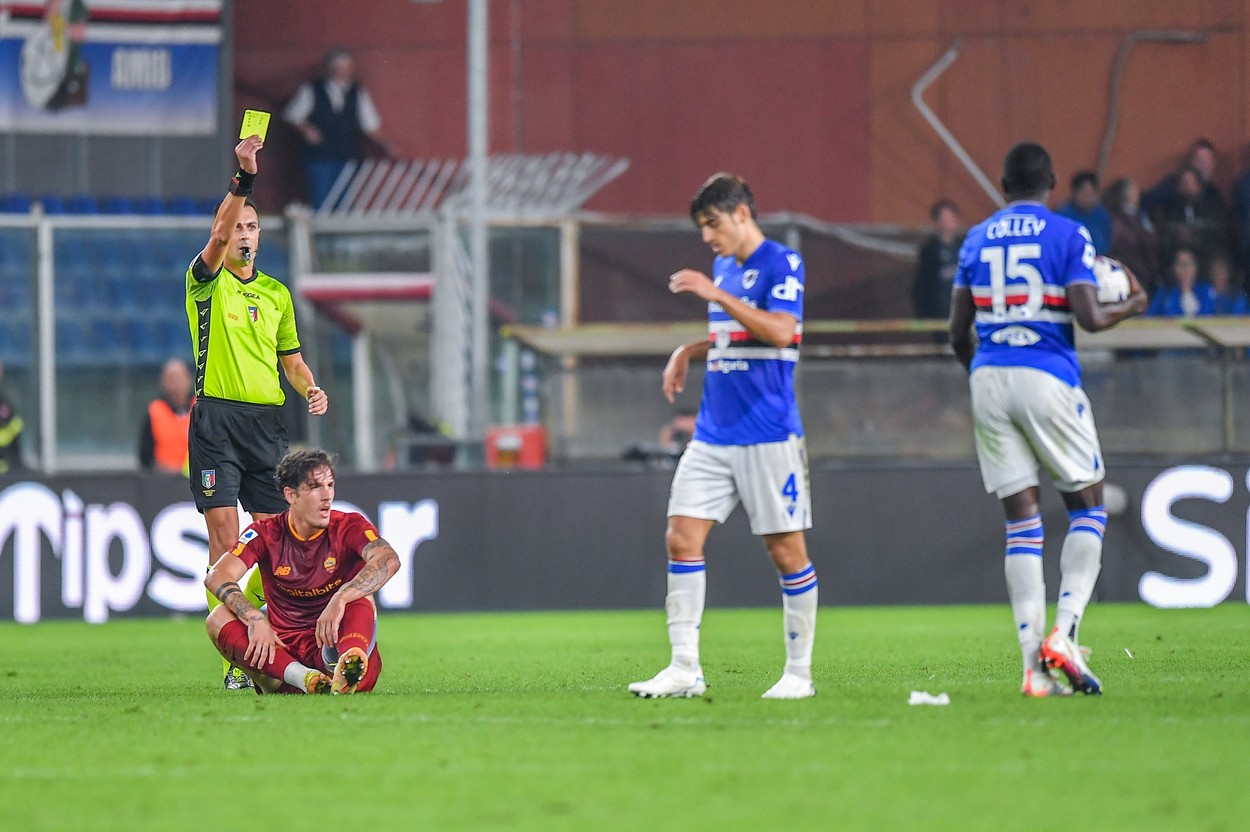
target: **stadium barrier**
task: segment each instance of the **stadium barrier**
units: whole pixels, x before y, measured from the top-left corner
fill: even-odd
[[[383,610],[439,611],[638,608],[661,609],[665,588],[663,530],[670,471],[641,468],[635,470],[533,471],[368,476],[340,474],[339,493],[373,520],[404,561],[400,574],[378,594]],[[45,619],[77,618],[100,623],[114,616],[199,615],[206,607],[201,581],[207,550],[203,521],[191,504],[184,479],[130,474],[0,480],[0,619],[31,623]],[[983,493],[975,465],[964,463],[903,467],[817,467],[811,475],[816,522],[808,544],[821,577],[821,600],[828,605],[1004,603],[1002,518],[997,502]],[[1111,515],[1097,599],[1108,601],[1143,601],[1161,607],[1205,606],[1247,600],[1244,564],[1250,569],[1246,511],[1250,506],[1250,462],[1210,458],[1167,464],[1112,460],[1108,505]],[[708,542],[710,606],[772,606],[778,600],[775,575],[740,510]],[[1047,533],[1047,581],[1052,599],[1058,585],[1058,550],[1068,522],[1062,504],[1048,487],[1042,504]]]

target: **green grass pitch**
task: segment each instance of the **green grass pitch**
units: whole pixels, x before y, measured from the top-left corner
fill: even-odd
[[[1250,607],[1232,602],[1214,610],[1160,611],[1137,605],[1094,605],[1082,633],[1107,692],[1103,697],[1027,701],[1018,696],[1018,657],[1007,607],[822,608],[816,651],[817,698],[796,703],[759,700],[782,667],[780,610],[709,610],[703,628],[704,667],[711,687],[706,700],[642,702],[625,693],[625,683],[652,675],[668,660],[662,612],[383,616],[381,640],[386,665],[378,693],[353,697],[260,697],[223,691],[199,621],[156,620],[0,626],[0,827],[13,830],[372,829],[469,830],[767,830],[780,829],[937,830],[1088,829],[1241,830],[1250,814]],[[948,707],[908,707],[912,689],[950,693]]]

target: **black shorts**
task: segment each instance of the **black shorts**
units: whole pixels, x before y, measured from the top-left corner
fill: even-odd
[[[205,397],[197,400],[191,412],[189,434],[189,468],[190,486],[197,509],[202,513],[208,508],[233,507],[238,500],[247,512],[278,513],[289,507],[275,480],[275,467],[288,450],[287,434],[280,407],[237,402]]]

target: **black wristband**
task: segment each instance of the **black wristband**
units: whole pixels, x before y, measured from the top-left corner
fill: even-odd
[[[230,193],[237,196],[246,197],[252,195],[256,174],[243,171],[239,169],[231,180],[230,189]]]

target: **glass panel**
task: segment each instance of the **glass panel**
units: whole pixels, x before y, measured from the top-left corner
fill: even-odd
[[[490,235],[490,257],[491,291],[497,314],[511,318],[500,322],[536,325],[555,325],[560,304],[559,244],[560,240],[558,229],[546,227],[528,228],[492,228]]]
[[[797,388],[809,451],[813,458],[866,458],[920,460],[973,460],[974,454],[967,377],[953,358],[897,358],[823,359],[809,355],[799,366]],[[1163,354],[1091,354],[1084,356],[1084,385],[1096,418],[1103,450],[1109,456],[1218,453],[1223,450],[1222,367],[1219,358],[1202,351],[1180,351]],[[543,387],[554,457],[568,461],[618,459],[634,450],[655,446],[660,427],[680,411],[697,407],[703,379],[699,367],[693,367],[685,392],[672,407],[660,395],[660,377],[664,361],[653,359],[584,359],[563,371],[556,360],[544,359],[548,379]],[[1240,361],[1233,363],[1235,450],[1245,450],[1250,441],[1244,413],[1250,412],[1250,367]]]
[[[362,233],[320,233],[315,236],[315,272],[408,272],[425,273],[431,271],[431,258],[430,235],[426,230],[415,231]]]
[[[0,361],[3,365],[0,375],[0,431],[16,426],[11,420],[20,417],[22,429],[11,442],[7,435],[0,445],[0,474],[6,468],[35,466],[39,448],[39,431],[35,319],[35,238],[33,230],[14,228],[0,228]],[[17,451],[9,450],[15,443]]]
[[[428,411],[429,361],[428,303],[423,302],[347,301],[316,317],[314,352],[306,358],[316,370],[319,382],[331,396],[331,408],[318,422],[321,446],[338,454],[345,465],[360,465],[356,455],[352,351],[352,337],[347,322],[363,322],[372,340],[370,376],[372,384],[376,461],[385,467],[400,463],[394,459],[396,439]],[[430,234],[425,229],[400,232],[344,233],[319,233],[313,238],[317,272],[425,274],[432,270]]]
[[[128,229],[57,228],[54,233],[54,291],[57,356],[57,437],[59,464],[72,468],[137,466],[138,432],[147,403],[159,393],[158,379],[161,364],[174,357],[193,365],[194,356],[186,312],[184,282],[187,265],[203,247],[209,229],[161,228],[158,221],[145,220]],[[285,235],[270,222],[259,268],[283,281],[287,267]]]

